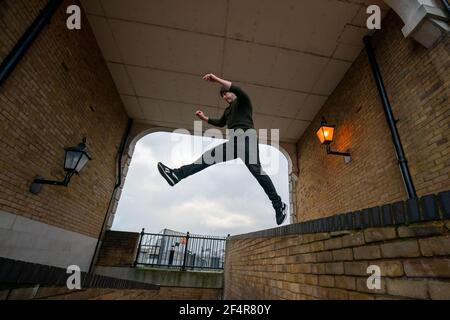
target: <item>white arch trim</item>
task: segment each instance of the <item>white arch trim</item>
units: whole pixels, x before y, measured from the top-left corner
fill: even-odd
[[[151,127],[153,128],[146,129],[137,134],[132,140],[129,145],[128,149],[128,153],[129,157],[131,157],[134,151],[135,146],[138,141],[144,137],[150,134],[159,132],[163,132],[172,133],[174,132],[173,128],[161,127]],[[293,162],[289,153],[279,144],[276,146],[271,145],[269,141],[265,143],[262,143],[273,147],[275,147],[284,155],[288,162],[288,174],[291,175],[293,171]],[[192,136],[192,131],[187,130],[189,131]]]
[[[148,135],[153,133],[162,132],[173,133],[173,128],[163,127],[152,127],[147,129],[142,130],[136,134],[130,142],[127,147],[127,158],[124,165],[122,177],[123,184],[120,188],[116,193],[110,216],[107,225],[107,229],[111,228],[113,224],[118,204],[123,188],[124,183],[128,170],[134,151],[136,145],[139,140]],[[296,182],[298,178],[293,172],[293,162],[290,155],[282,146],[278,144],[277,149],[284,155],[288,162],[288,172],[289,192],[289,196],[290,218],[291,223],[296,223]],[[268,143],[264,143],[266,144],[275,147]],[[192,132],[189,133],[192,135]]]

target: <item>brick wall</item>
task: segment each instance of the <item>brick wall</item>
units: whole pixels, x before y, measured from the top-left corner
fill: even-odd
[[[130,267],[134,264],[137,252],[140,235],[139,233],[111,231],[107,231],[104,237],[97,262],[98,267],[99,266]]]
[[[407,198],[398,166],[390,133],[365,51],[363,50],[335,91],[330,97],[298,143],[299,175],[297,186],[297,211],[298,221],[303,221],[337,213],[355,210]],[[450,82],[449,36],[440,41],[434,48],[426,49],[412,40],[405,39],[401,32],[403,23],[392,11],[383,22],[381,31],[375,34],[373,42],[395,117],[399,119],[398,128],[409,164],[412,177],[419,195],[438,192],[450,189],[450,142],[448,133],[450,126],[449,82]],[[328,156],[319,143],[315,135],[323,115],[328,121],[337,125],[336,138],[332,148],[342,152],[350,148],[354,161],[346,166],[342,157]]]
[[[254,233],[232,237],[227,243],[224,294],[224,299],[405,299],[409,298],[422,299],[450,299],[450,192],[440,193],[438,206],[436,197],[431,195],[421,199],[422,205],[416,206],[406,202],[399,202],[383,206],[384,210],[375,210],[354,213],[331,219],[326,218]],[[379,290],[370,290],[367,286],[368,275],[367,268],[371,265],[378,265],[381,271],[381,286]]]
[[[125,300],[138,300],[142,299],[149,300],[171,299],[194,300],[213,300],[220,299],[222,294],[222,287],[197,287],[161,285],[149,282],[144,279],[126,279],[98,274],[81,273],[80,278],[81,290],[69,290],[66,285],[67,278],[72,275],[67,273],[66,268],[51,267],[46,265],[32,263],[2,258],[0,256],[0,300],[43,300],[47,299],[56,300],[85,300],[89,299],[112,300],[118,299]]]
[[[97,237],[115,184],[116,166],[115,157],[127,123],[127,117],[116,89],[86,18],[82,16],[82,31],[69,31],[66,27],[65,8],[70,4],[79,4],[79,1],[65,1],[52,20],[51,24],[47,25],[6,82],[0,88],[0,185],[0,210],[18,215],[93,237]],[[4,59],[27,28],[48,2],[47,0],[0,0],[0,60]],[[68,188],[45,186],[37,197],[27,190],[36,174],[49,179],[62,179],[64,175],[63,168],[64,148],[78,144],[85,136],[93,158],[79,175],[73,178]]]
[[[162,287],[158,290],[128,289],[120,289],[92,288],[80,290],[70,291],[63,287],[45,287],[40,287],[20,288],[8,290],[0,290],[0,301],[3,300],[218,300],[221,296],[221,289],[188,288],[176,288]]]

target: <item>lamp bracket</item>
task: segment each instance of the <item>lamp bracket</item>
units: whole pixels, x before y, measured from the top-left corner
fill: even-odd
[[[331,150],[331,146],[329,145],[327,145],[327,154],[331,155],[342,156],[344,157],[345,163],[350,163],[352,159],[351,158],[350,150],[347,150],[347,152],[339,152]]]
[[[36,176],[31,186],[30,187],[30,192],[36,195],[41,191],[43,185],[63,186],[67,187],[69,183],[71,178],[74,174],[74,172],[68,172],[62,181],[52,180],[46,180],[44,177],[40,176]]]

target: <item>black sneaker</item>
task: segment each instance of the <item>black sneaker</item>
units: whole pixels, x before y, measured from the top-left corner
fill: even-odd
[[[160,173],[165,179],[169,184],[171,186],[173,186],[179,182],[180,180],[175,173],[173,169],[171,169],[160,162],[158,164],[158,169]]]
[[[280,206],[281,207],[275,208],[276,214],[276,219],[277,225],[281,225],[285,220],[287,215],[286,213],[287,205],[284,203]]]

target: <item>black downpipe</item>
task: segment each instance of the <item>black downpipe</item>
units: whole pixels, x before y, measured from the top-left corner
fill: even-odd
[[[43,29],[50,21],[52,17],[59,7],[64,0],[50,0],[45,8],[41,12],[14,47],[1,64],[0,67],[0,87],[15,68],[21,59],[23,57],[34,41]]]
[[[450,4],[448,0],[442,0],[443,3],[446,9],[448,14],[450,15]]]
[[[407,161],[402,145],[393,113],[382,77],[371,42],[371,37],[366,35],[363,39],[375,81],[377,86],[384,110],[391,133],[397,157],[404,183],[409,199],[417,199],[417,195],[408,166]]]
[[[113,191],[107,208],[99,235],[97,241],[96,245],[90,265],[88,274],[93,272],[94,263],[96,260],[100,244],[108,218],[111,205],[115,196],[116,191],[122,184],[122,160],[126,145],[127,146],[130,134],[133,124],[133,119],[129,119],[125,133],[122,140],[118,151],[117,158],[118,176],[116,176],[116,183]]]

